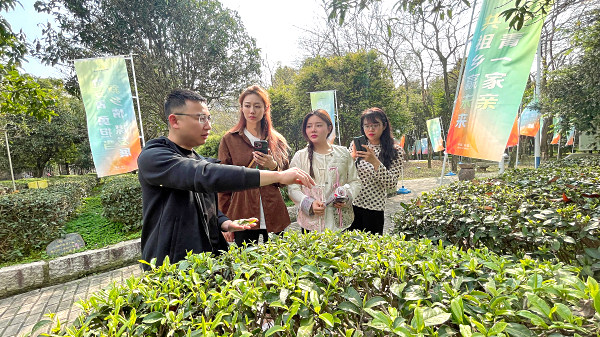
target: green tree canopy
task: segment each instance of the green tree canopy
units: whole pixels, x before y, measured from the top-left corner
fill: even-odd
[[[44,61],[51,64],[62,63],[78,58],[135,53],[135,69],[144,119],[144,126],[147,136],[154,137],[164,130],[162,106],[165,95],[174,88],[178,87],[196,90],[210,101],[229,95],[237,95],[241,89],[258,78],[260,71],[259,51],[254,40],[246,32],[237,13],[226,9],[216,0],[134,0],[130,1],[110,0],[40,0],[35,3],[36,10],[52,14],[58,23],[56,27],[48,27],[44,32],[44,39],[38,46]]]
[[[575,33],[572,41],[573,47],[581,56],[572,64],[549,73],[549,77],[546,89],[547,97],[546,103],[548,110],[557,113],[561,118],[562,130],[566,133],[574,125],[578,131],[590,131],[597,132],[600,128],[600,69],[598,65],[600,61],[600,10],[595,9],[587,14],[580,22],[580,28]]]
[[[347,146],[353,137],[360,134],[360,115],[363,110],[372,107],[382,107],[390,119],[393,130],[399,129],[400,125],[408,123],[408,113],[402,109],[388,69],[380,59],[375,51],[361,51],[354,53],[349,53],[343,56],[319,57],[307,59],[293,79],[293,84],[289,84],[289,72],[285,71],[280,74],[285,75],[288,80],[275,81],[276,85],[271,90],[273,102],[272,112],[274,121],[286,120],[284,124],[274,123],[277,129],[285,135],[290,143],[304,146],[300,130],[302,117],[311,110],[309,91],[336,90],[338,112],[339,116],[341,139],[341,144]],[[279,129],[282,124],[284,129]]]

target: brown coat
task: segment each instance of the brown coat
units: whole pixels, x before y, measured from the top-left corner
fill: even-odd
[[[233,220],[253,217],[260,218],[260,210],[259,203],[261,197],[262,199],[263,209],[267,230],[269,232],[281,232],[291,223],[287,208],[280,193],[278,184],[273,184],[253,189],[241,191],[224,193],[219,193],[218,197],[219,209],[231,219]],[[236,132],[227,132],[223,137],[220,143],[218,156],[223,164],[242,166],[248,167],[252,160],[253,147],[248,139],[242,131]],[[289,160],[286,158],[283,163],[279,163],[279,170],[286,170],[289,166]]]

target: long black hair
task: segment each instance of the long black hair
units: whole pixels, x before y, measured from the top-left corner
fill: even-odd
[[[398,158],[399,154],[397,148],[395,147],[391,129],[387,116],[381,108],[373,107],[363,111],[361,115],[361,133],[366,137],[363,126],[365,121],[372,123],[382,123],[383,128],[384,128],[380,138],[381,150],[378,158],[386,168],[389,168],[393,161]]]

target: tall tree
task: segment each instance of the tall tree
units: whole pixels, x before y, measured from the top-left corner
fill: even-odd
[[[247,34],[237,13],[226,9],[217,0],[130,0],[40,0],[35,3],[36,10],[52,14],[58,23],[56,27],[50,26],[44,30],[44,39],[38,46],[44,61],[51,64],[64,63],[78,58],[135,53],[135,68],[144,119],[144,126],[147,136],[153,137],[164,132],[162,105],[166,93],[177,86],[197,91],[211,101],[231,95],[236,96],[241,89],[258,78],[260,71],[260,55],[254,39]]]
[[[85,147],[87,143],[87,134],[82,104],[78,99],[71,96],[62,89],[62,83],[57,80],[37,79],[38,84],[43,88],[51,91],[57,98],[52,108],[56,114],[51,120],[45,119],[39,119],[34,116],[26,115],[11,115],[7,117],[10,124],[18,126],[12,133],[10,140],[11,154],[15,171],[32,171],[36,177],[41,177],[50,162],[65,165],[80,155],[72,152],[78,148]]]
[[[550,110],[556,111],[562,119],[563,131],[567,131],[572,124],[580,131],[598,132],[600,128],[600,115],[598,111],[600,104],[600,70],[598,66],[600,62],[600,10],[595,9],[582,16],[579,27],[572,39],[572,48],[578,52],[579,56],[574,63],[551,72],[548,83],[546,104]]]
[[[273,105],[273,111],[274,119],[282,117],[274,116],[280,112],[291,111],[294,121],[290,124],[296,126],[295,130],[290,128],[290,134],[283,133],[287,137],[295,138],[300,132],[300,122],[303,116],[311,109],[309,92],[325,90],[336,90],[341,136],[341,144],[347,146],[352,138],[360,133],[360,114],[363,110],[375,106],[383,108],[388,115],[393,128],[407,123],[408,117],[401,108],[389,71],[375,51],[362,51],[341,56],[327,57],[318,57],[306,60],[295,78],[293,93],[295,97],[294,108],[290,107],[283,109],[280,106],[285,100]],[[280,87],[275,87],[271,90],[276,90]],[[302,146],[306,143],[301,141]]]

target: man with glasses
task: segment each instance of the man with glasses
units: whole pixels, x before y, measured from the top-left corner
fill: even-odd
[[[259,170],[218,164],[218,160],[202,157],[192,149],[205,143],[211,129],[211,119],[205,99],[195,92],[189,90],[175,89],[165,98],[164,111],[168,124],[168,136],[154,139],[147,142],[138,159],[138,175],[142,190],[143,212],[143,224],[141,242],[143,260],[149,262],[156,257],[156,265],[161,265],[167,255],[172,263],[183,260],[190,251],[194,253],[211,252],[217,255],[228,249],[228,245],[221,231],[237,231],[253,228],[256,224],[250,224],[242,219],[232,221],[217,209],[217,192],[233,191],[254,188],[275,183],[285,184],[300,183],[311,187],[315,183],[306,172],[295,168],[280,172]],[[149,270],[150,266],[145,264],[142,268]]]

